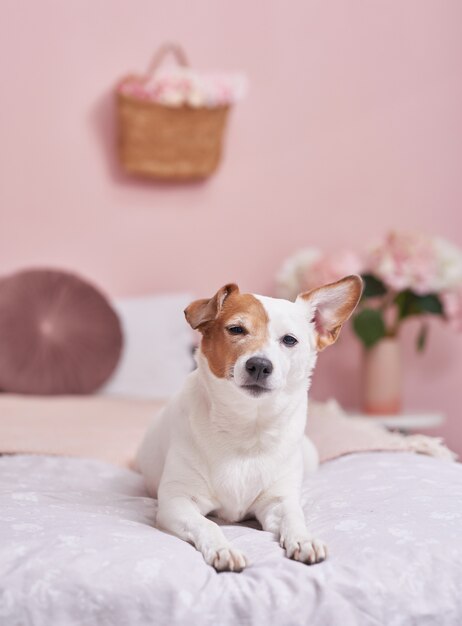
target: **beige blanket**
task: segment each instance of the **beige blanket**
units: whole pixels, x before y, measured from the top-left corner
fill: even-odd
[[[130,466],[137,448],[151,418],[162,407],[163,401],[125,399],[99,396],[47,397],[21,396],[0,393],[0,453],[28,453],[96,458],[124,466]],[[321,462],[354,452],[378,450],[399,451],[412,451],[452,460],[453,454],[442,444],[441,440],[420,435],[406,436],[389,432],[374,422],[373,418],[367,419],[347,416],[335,401],[324,403],[311,402],[307,431],[319,450]]]

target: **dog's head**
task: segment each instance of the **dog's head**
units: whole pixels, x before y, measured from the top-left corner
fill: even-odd
[[[276,391],[295,389],[308,382],[318,351],[333,343],[337,339],[342,325],[352,314],[361,296],[363,282],[359,276],[348,276],[340,281],[300,294],[295,302],[250,294],[242,294],[236,284],[225,285],[211,298],[194,301],[185,310],[186,319],[193,329],[199,330],[202,335],[200,350],[205,358],[209,369],[215,377],[227,381],[249,396],[260,397]]]

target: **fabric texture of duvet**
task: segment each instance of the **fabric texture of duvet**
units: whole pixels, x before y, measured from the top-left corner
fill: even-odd
[[[376,453],[352,454],[324,464],[303,486],[303,504],[309,527],[329,544],[329,560],[312,567],[288,560],[272,534],[259,530],[256,523],[223,526],[225,534],[248,556],[251,564],[243,573],[216,573],[191,545],[154,528],[156,503],[146,495],[141,477],[132,471],[95,460],[30,456],[5,456],[0,458],[0,625],[71,626],[218,625],[254,624],[327,626],[334,625],[460,625],[462,621],[462,466],[410,453]]]

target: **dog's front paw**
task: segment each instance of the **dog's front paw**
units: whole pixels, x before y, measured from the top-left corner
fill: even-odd
[[[218,572],[228,571],[237,572],[241,572],[248,564],[247,560],[243,553],[236,549],[231,547],[225,547],[218,550],[213,554],[209,564],[213,566]]]
[[[322,562],[327,558],[327,547],[322,540],[313,538],[297,537],[281,539],[281,545],[286,551],[287,556],[290,558],[310,565]]]

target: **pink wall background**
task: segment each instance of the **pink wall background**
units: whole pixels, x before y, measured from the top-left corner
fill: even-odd
[[[143,0],[100,2],[96,0],[23,2],[3,0],[0,23],[0,73],[2,84],[0,111],[0,268],[4,272],[28,265],[51,264],[80,271],[114,295],[142,293],[155,290],[192,290],[203,297],[228,280],[237,280],[243,289],[271,293],[274,275],[282,260],[300,246],[361,246],[391,228],[418,229],[442,234],[462,246],[462,135],[461,38],[462,4],[459,0],[294,1],[290,3],[205,0],[193,2]],[[130,181],[119,172],[112,153],[113,129],[111,86],[124,72],[143,69],[156,46],[168,38],[182,42],[197,68],[244,69],[252,82],[249,97],[233,112],[224,161],[219,173],[206,184],[170,187]],[[444,431],[450,443],[462,453],[461,377],[462,340],[435,322],[427,354],[423,358],[413,353],[411,331],[404,336],[406,369],[405,394],[408,408],[442,409],[449,415]],[[338,345],[322,355],[313,386],[318,398],[334,394],[351,407],[359,400],[359,347],[346,332]]]

